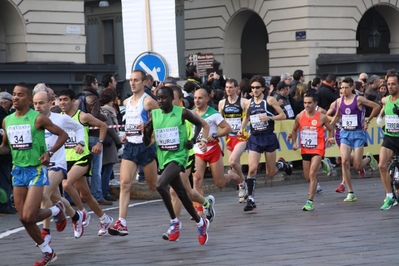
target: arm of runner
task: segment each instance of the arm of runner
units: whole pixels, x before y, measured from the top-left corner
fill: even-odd
[[[285,120],[286,118],[286,116],[283,110],[280,106],[276,99],[274,97],[268,96],[267,97],[267,103],[273,107],[277,113],[278,114],[272,117],[274,118],[271,118],[275,121],[280,120]],[[261,121],[270,121],[271,119],[268,115],[267,118],[263,120],[260,117]]]
[[[361,104],[366,106],[372,108],[372,111],[370,115],[366,121],[365,119],[366,124],[368,124],[379,112],[381,108],[380,105],[372,101],[366,99],[365,97],[359,96],[358,98],[358,102]]]
[[[334,111],[334,108],[337,103],[335,100],[333,103],[332,102],[327,112],[326,113],[326,114],[330,121],[332,121],[334,117],[332,116]]]
[[[43,165],[48,165],[50,161],[49,151],[54,152],[56,152],[60,147],[64,145],[64,144],[68,138],[68,136],[66,132],[59,127],[52,123],[52,121],[47,117],[43,115],[38,115],[35,122],[35,127],[38,129],[45,129],[52,133],[53,134],[58,136],[58,137],[55,143],[51,149],[47,152],[41,155],[39,159]]]
[[[223,99],[219,101],[218,106],[218,110],[221,115],[224,116],[223,108],[225,104],[226,99]]]
[[[151,144],[153,131],[153,127],[152,118],[150,118],[149,121],[144,124],[143,131],[143,142],[145,146],[149,146]]]
[[[214,137],[208,135],[208,141],[212,141],[218,138],[223,137],[227,135],[232,132],[231,126],[227,123],[227,121],[223,119],[218,125],[218,127],[221,129],[217,131],[217,136],[216,138],[212,138]]]
[[[2,137],[3,139],[1,146],[0,144],[0,154],[7,154],[11,151],[10,150],[8,143],[8,139],[7,134],[5,129]],[[2,127],[4,130],[5,126],[5,118],[2,123]]]
[[[102,142],[105,138],[107,133],[107,124],[96,118],[90,114],[82,112],[81,112],[79,118],[83,124],[87,124],[101,128],[100,129],[99,136],[99,140],[92,148],[91,152],[96,153],[94,154],[99,154],[101,153],[103,144],[99,141],[102,140]]]
[[[332,126],[336,126],[335,125],[341,117],[340,110],[340,105],[341,101],[340,101],[341,99],[340,98],[336,100],[337,102],[337,108],[336,113],[330,123]]]
[[[326,115],[322,114],[320,116],[321,124],[327,129],[329,134],[328,135],[327,140],[326,138],[327,147],[335,143],[334,133],[334,129],[332,125],[329,123],[329,119]]]
[[[203,132],[203,136],[208,136],[209,134],[209,126],[207,122],[203,119],[198,116],[195,112],[185,109],[182,115],[184,119],[195,125],[195,130],[194,135],[191,141],[193,146],[194,145],[199,134],[202,128]],[[206,146],[207,142],[205,138],[202,138],[198,144],[198,146],[202,151],[206,151]],[[197,132],[197,128],[198,130],[198,134],[196,134]],[[187,148],[191,148],[189,145]]]
[[[251,100],[246,100],[245,104],[244,105],[244,115],[242,120],[242,124],[240,129],[237,134],[240,136],[242,136],[249,121],[249,114],[248,109],[250,101]]]
[[[292,147],[293,150],[297,150],[298,148],[297,137],[298,135],[299,123],[302,113],[300,113],[300,114],[296,116],[294,125],[292,131],[291,135],[292,141],[293,146]],[[289,134],[287,137],[287,141],[289,141]]]
[[[145,97],[143,104],[144,109],[148,112],[150,112],[155,109],[158,109],[159,107],[158,103],[153,98],[146,96],[148,97]]]

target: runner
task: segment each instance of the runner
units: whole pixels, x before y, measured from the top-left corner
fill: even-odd
[[[203,181],[207,163],[209,163],[215,185],[220,188],[225,187],[230,181],[234,181],[238,186],[243,180],[236,174],[230,170],[228,174],[224,174],[223,154],[217,138],[225,136],[231,132],[231,128],[218,111],[207,105],[208,99],[208,94],[205,89],[200,88],[196,91],[194,96],[195,112],[209,124],[210,128],[208,137],[204,135],[201,130],[200,136],[196,139],[198,143],[194,146],[195,158],[195,164],[196,170],[194,174],[194,189],[203,195]],[[198,144],[203,139],[207,139],[207,149],[204,153],[200,148]],[[196,211],[201,212],[203,206],[200,206]],[[219,127],[221,130],[217,131]]]
[[[98,236],[106,235],[108,228],[113,221],[113,218],[104,213],[97,202],[92,195],[86,177],[90,171],[91,161],[91,153],[100,153],[102,149],[102,143],[105,137],[107,130],[107,125],[90,114],[82,112],[81,110],[76,109],[74,102],[76,96],[73,90],[69,89],[65,89],[60,92],[59,100],[61,109],[63,113],[71,117],[77,122],[84,126],[84,143],[78,141],[75,131],[69,130],[67,132],[69,136],[68,140],[65,144],[68,175],[63,181],[63,189],[69,194],[79,210],[84,214],[82,219],[83,226],[87,226],[90,221],[90,216],[83,206],[82,199],[99,218],[100,228]],[[93,146],[91,152],[88,147],[88,125],[99,127],[99,140],[97,144]],[[83,233],[78,230],[83,228],[80,224],[80,218],[76,225],[75,238],[79,238]],[[83,152],[79,153],[74,149],[78,146],[83,146]]]
[[[225,119],[232,129],[231,133],[226,136],[226,143],[229,159],[229,163],[233,171],[245,181],[240,183],[238,195],[239,203],[243,203],[248,197],[245,177],[242,171],[242,167],[240,161],[242,155],[247,146],[247,135],[245,130],[243,136],[238,136],[237,134],[240,129],[244,113],[245,103],[246,99],[241,98],[238,93],[239,89],[238,82],[234,79],[227,79],[226,81],[225,90],[227,97],[219,102],[219,111]]]
[[[367,160],[362,161],[362,158],[366,141],[366,137],[365,133],[371,120],[377,115],[380,109],[379,105],[373,102],[368,100],[362,96],[355,95],[353,91],[354,81],[350,78],[346,78],[342,81],[341,88],[343,91],[343,96],[337,100],[337,111],[331,123],[333,126],[340,118],[342,121],[342,128],[340,132],[340,151],[342,162],[342,172],[343,178],[348,189],[348,194],[344,201],[345,202],[354,202],[358,200],[353,192],[351,180],[350,168],[351,154],[352,150],[354,151],[353,160],[353,165],[358,172],[365,167],[368,162],[373,169],[377,169],[377,163],[373,156],[369,153],[367,153]],[[369,118],[365,120],[365,105],[373,109]]]
[[[313,201],[318,182],[317,177],[317,173],[320,169],[321,163],[325,153],[326,144],[327,142],[327,146],[334,143],[333,128],[330,124],[327,116],[316,110],[317,102],[317,97],[316,93],[312,91],[309,91],[304,94],[304,104],[305,110],[296,116],[292,132],[293,150],[298,150],[298,145],[297,138],[299,129],[300,135],[300,145],[302,158],[303,170],[306,179],[310,180],[309,187],[309,197],[306,203],[301,210],[308,211],[313,211]],[[324,127],[326,127],[329,133],[327,140],[324,137]]]
[[[265,81],[263,77],[259,75],[254,75],[250,81],[253,97],[245,102],[245,115],[238,135],[242,137],[250,119],[250,136],[248,140],[248,175],[247,179],[248,193],[247,205],[244,207],[244,211],[251,211],[257,208],[254,197],[255,193],[256,176],[261,154],[265,153],[266,169],[266,175],[273,178],[279,170],[284,170],[286,174],[291,175],[292,169],[290,165],[286,163],[281,157],[276,164],[276,151],[279,147],[278,140],[274,132],[274,121],[286,119],[286,116],[274,97],[267,96],[268,93],[264,94],[265,87]]]
[[[194,163],[195,157],[193,148],[188,150],[188,161],[184,173],[180,173],[180,177],[188,195],[193,202],[197,203],[205,209],[205,213],[208,220],[212,222],[215,216],[214,204],[212,203],[215,201],[212,195],[205,197],[192,188],[189,180],[191,173],[194,168]],[[180,216],[182,207],[182,203],[175,192],[171,186],[170,188],[170,192],[173,208],[177,218],[180,219]],[[171,86],[174,93],[174,99],[172,103],[176,106],[182,107],[183,98],[183,94],[181,89],[177,86]],[[195,114],[195,112],[192,112],[201,122],[203,129],[204,135],[209,135],[209,126],[206,121]],[[186,121],[185,122],[188,138],[191,141],[193,137],[193,126],[190,122]],[[170,229],[162,235],[163,239],[169,240],[169,235],[172,230]]]
[[[67,139],[67,134],[60,128],[52,123],[51,120],[35,111],[30,109],[29,105],[32,100],[32,91],[28,84],[24,83],[19,83],[14,87],[13,94],[13,105],[16,111],[5,118],[3,121],[2,127],[5,131],[0,149],[0,154],[7,154],[11,148],[12,162],[14,166],[12,170],[14,191],[14,203],[19,215],[19,219],[29,235],[35,242],[41,250],[43,254],[42,258],[34,264],[36,266],[45,265],[56,260],[57,256],[55,252],[43,238],[40,230],[36,223],[52,216],[56,222],[56,227],[57,231],[64,231],[67,222],[64,211],[65,207],[61,201],[56,203],[53,207],[45,209],[38,208],[43,198],[43,186],[50,184],[44,174],[43,165],[49,165],[51,156],[60,148]],[[45,140],[45,129],[53,134],[58,136],[57,141],[51,149],[47,150]],[[5,146],[9,143],[9,147]]]
[[[161,109],[156,109],[152,111],[152,118],[145,124],[143,140],[146,146],[150,145],[153,131],[157,145],[157,156],[160,168],[162,172],[157,183],[157,189],[162,198],[171,218],[170,229],[168,236],[168,241],[179,241],[181,223],[174,213],[170,195],[168,189],[168,184],[172,187],[186,209],[196,222],[198,229],[198,240],[201,245],[207,244],[208,238],[207,230],[209,226],[209,219],[204,219],[198,215],[189,196],[188,196],[180,177],[180,172],[184,172],[188,157],[188,151],[194,144],[202,128],[201,121],[193,114],[189,110],[173,105],[174,94],[172,89],[168,87],[162,87],[157,92],[157,100]],[[188,139],[185,120],[191,122],[195,127],[195,131],[192,140]],[[197,145],[202,151],[206,151],[206,142],[204,138]]]
[[[380,209],[383,210],[389,210],[393,206],[397,205],[397,200],[393,196],[391,185],[391,179],[390,174],[388,171],[388,165],[394,155],[399,153],[399,90],[399,77],[398,73],[387,74],[387,83],[389,95],[382,99],[383,108],[385,116],[385,123],[384,138],[379,155],[379,167],[381,179],[386,193],[386,197],[383,204]]]
[[[119,208],[119,220],[107,231],[112,235],[125,236],[129,234],[126,221],[127,211],[130,200],[130,196],[131,186],[139,165],[143,166],[145,179],[150,190],[156,191],[157,173],[157,167],[155,159],[156,153],[155,145],[144,146],[142,132],[138,126],[147,122],[149,117],[149,113],[153,110],[159,108],[157,102],[144,92],[144,87],[146,78],[146,74],[140,70],[135,70],[131,73],[130,82],[131,90],[134,95],[125,100],[124,104],[126,107],[126,116],[125,134],[122,139],[124,146],[120,171],[120,185]]]
[[[64,146],[63,146],[52,155],[49,166],[45,168],[45,175],[47,175],[49,180],[49,185],[44,187],[43,194],[43,199],[41,205],[42,208],[47,208],[52,206],[52,204],[61,200],[65,206],[65,211],[68,216],[72,217],[72,221],[75,233],[75,237],[79,238],[83,233],[82,221],[85,214],[79,211],[76,212],[71,206],[68,200],[62,197],[59,190],[59,185],[66,176],[67,172],[67,166]],[[68,116],[54,113],[50,111],[52,104],[49,93],[45,91],[41,91],[34,94],[33,99],[33,105],[36,111],[47,117],[56,125],[68,131],[68,130],[76,132],[77,139],[78,143],[82,141],[84,146],[84,131],[83,126]],[[50,225],[50,218],[43,220],[43,228],[41,232],[43,239],[49,243],[51,242]],[[46,130],[45,133],[45,138],[47,150],[51,150],[56,142],[58,137]],[[74,148],[81,153],[83,149],[82,145],[78,145]],[[79,225],[82,228],[78,228]]]

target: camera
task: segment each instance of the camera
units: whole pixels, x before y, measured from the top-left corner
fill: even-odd
[[[155,80],[152,85],[153,87],[157,87],[160,83],[160,81]]]

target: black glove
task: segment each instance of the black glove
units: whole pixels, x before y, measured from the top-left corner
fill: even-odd
[[[195,143],[191,140],[187,140],[186,143],[186,148],[189,150],[193,148],[194,144]]]

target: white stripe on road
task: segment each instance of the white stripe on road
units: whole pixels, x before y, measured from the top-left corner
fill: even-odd
[[[0,233],[0,239],[1,239],[19,232],[25,230],[25,228],[24,227],[21,227],[9,230],[8,230],[4,232]],[[163,201],[160,199],[156,200],[141,202],[128,205],[129,208],[132,207],[143,205],[151,203]],[[120,207],[112,207],[108,208],[102,210],[105,211],[106,211],[118,209]],[[44,222],[40,222],[36,224],[38,225],[42,225],[43,223]],[[93,214],[93,211],[89,211],[88,213]],[[68,216],[67,218],[69,218]]]

